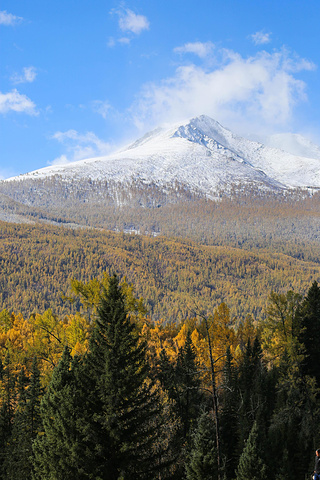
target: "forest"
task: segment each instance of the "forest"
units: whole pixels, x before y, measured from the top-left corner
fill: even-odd
[[[85,181],[66,183],[58,175],[50,178],[10,182],[0,182],[0,220],[19,222],[39,222],[73,226],[77,225],[119,232],[134,231],[147,235],[161,235],[165,237],[185,239],[204,245],[217,245],[248,250],[264,249],[270,253],[278,252],[300,259],[317,262],[320,257],[320,240],[318,227],[320,216],[320,191],[288,189],[279,194],[272,192],[262,192],[254,187],[243,189],[234,187],[234,190],[216,192],[216,198],[212,199],[195,192],[191,193],[182,185],[168,186],[164,191],[154,184],[147,185],[142,182],[123,185],[111,182],[98,182],[89,178]]]
[[[89,228],[72,229],[61,226],[16,224],[0,222],[0,308],[21,313],[26,316],[43,312],[50,308],[58,315],[74,314],[82,308],[76,300],[65,302],[65,296],[72,300],[71,279],[86,282],[96,277],[101,277],[105,271],[111,274],[115,271],[121,279],[126,278],[128,282],[134,284],[137,296],[143,297],[149,315],[155,320],[177,321],[186,318],[197,305],[209,313],[218,304],[225,302],[231,310],[232,316],[242,319],[251,314],[257,321],[264,318],[270,292],[284,293],[289,289],[304,295],[312,282],[320,279],[320,264],[316,258],[317,250],[310,244],[293,243],[291,253],[260,248],[250,249],[216,245],[202,245],[186,239],[158,236],[127,234]],[[290,242],[285,242],[286,250],[290,248]]]
[[[225,302],[217,304],[210,312],[196,304],[187,318],[177,321],[151,320],[142,298],[136,298],[134,285],[105,272],[101,277],[85,281],[73,280],[71,286],[73,302],[83,307],[81,311],[60,316],[51,310],[25,315],[2,310],[0,314],[0,479],[44,480],[89,479],[131,480],[140,479],[220,480],[231,479],[242,480],[308,478],[313,470],[314,450],[319,447],[320,385],[320,286],[313,280],[304,295],[289,289],[284,293],[270,292],[262,322],[249,315],[237,322]]]

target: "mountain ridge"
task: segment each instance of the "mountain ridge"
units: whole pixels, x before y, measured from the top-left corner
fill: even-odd
[[[320,188],[320,158],[312,158],[293,155],[272,147],[239,136],[209,117],[203,115],[181,123],[177,123],[167,128],[157,128],[124,148],[109,155],[86,159],[63,165],[48,166],[16,177],[12,177],[2,182],[21,181],[32,178],[43,178],[48,176],[59,175],[62,181],[72,180],[79,181],[84,177],[94,180],[111,179],[121,183],[139,179],[145,183],[165,186],[171,183],[178,182],[185,185],[194,191],[198,191],[214,199],[217,191],[222,188],[227,191],[234,185],[243,185],[254,184],[261,188],[281,190],[288,188]]]

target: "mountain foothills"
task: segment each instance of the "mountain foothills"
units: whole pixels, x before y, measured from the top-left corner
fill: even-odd
[[[0,480],[159,480],[258,480],[284,480],[311,476],[314,449],[319,446],[320,398],[320,189],[320,148],[299,136],[278,135],[268,139],[269,146],[240,137],[204,115],[187,122],[156,130],[110,156],[48,167],[0,182]]]

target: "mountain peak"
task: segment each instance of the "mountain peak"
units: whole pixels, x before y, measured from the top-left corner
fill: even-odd
[[[176,138],[180,138],[207,147],[209,143],[213,141],[222,145],[227,135],[233,135],[229,130],[222,126],[220,123],[206,115],[201,115],[181,122],[157,128],[148,132],[136,141],[125,148],[125,151],[135,149],[154,142],[158,139],[162,141]]]
[[[213,141],[222,145],[225,138],[225,132],[231,132],[224,128],[221,124],[213,119],[205,115],[201,115],[201,116],[193,118],[187,122],[179,126],[175,131],[172,136],[172,138],[176,137],[180,137],[195,143],[197,143],[208,147],[208,143]]]
[[[88,178],[99,181],[109,180],[120,184],[136,182],[141,182],[146,185],[156,185],[160,188],[166,189],[168,185],[183,185],[186,190],[200,193],[213,198],[222,190],[227,193],[234,186],[256,185],[262,188],[281,190],[285,187],[311,187],[320,188],[320,160],[316,158],[308,158],[296,156],[279,149],[267,147],[263,144],[246,139],[233,133],[215,120],[205,115],[201,115],[165,128],[158,128],[148,133],[124,149],[102,157],[83,160],[70,164],[48,167],[20,176],[19,180],[58,176],[62,182],[69,183],[77,181],[81,182]]]

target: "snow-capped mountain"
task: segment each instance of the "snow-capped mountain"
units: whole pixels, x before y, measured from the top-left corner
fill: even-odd
[[[168,128],[158,128],[124,149],[107,156],[88,159],[64,165],[57,165],[44,168],[22,175],[8,179],[1,183],[22,182],[29,180],[39,180],[52,177],[68,183],[81,182],[90,178],[93,181],[111,181],[122,184],[137,181],[150,185],[156,185],[160,188],[178,183],[191,191],[202,193],[214,199],[217,191],[227,191],[233,186],[255,185],[263,189],[279,189],[297,187],[311,187],[320,188],[320,146],[318,153],[314,147],[315,157],[299,156],[246,139],[235,134],[207,116],[200,116],[183,123],[173,125]]]

